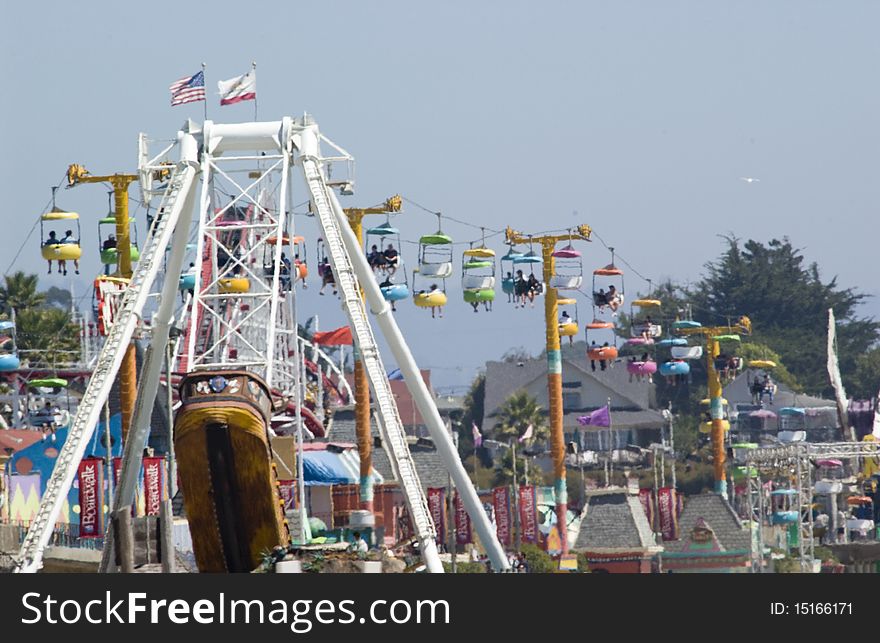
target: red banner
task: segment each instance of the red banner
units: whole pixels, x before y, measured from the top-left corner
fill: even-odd
[[[428,488],[428,492],[427,499],[429,508],[436,530],[438,544],[445,544],[445,489],[441,488]]]
[[[510,497],[509,488],[505,486],[493,489],[493,502],[495,514],[497,536],[503,545],[510,546],[512,529],[511,524]]]
[[[95,457],[90,457],[82,460],[78,468],[79,482],[80,530],[80,538],[96,538],[103,537],[103,459]]]
[[[519,491],[519,502],[520,522],[522,533],[522,542],[534,543],[538,543],[538,531],[536,501],[535,490],[534,486],[520,486]]]
[[[114,491],[118,486],[119,484],[122,465],[122,457],[114,457],[112,460],[112,464],[114,479]]]
[[[678,535],[678,521],[676,495],[675,490],[670,487],[663,487],[658,490],[658,514],[660,530],[664,541],[677,539]]]
[[[312,339],[316,344],[328,346],[343,345],[352,345],[352,336],[350,327],[344,326],[331,331],[321,332],[315,332]]]
[[[164,499],[164,457],[143,457],[144,481],[144,505],[145,515],[159,515],[161,504]]]
[[[655,525],[654,506],[652,494],[652,490],[647,488],[643,488],[639,490],[639,497],[652,531],[656,531]]]
[[[454,504],[456,535],[456,540],[457,544],[462,545],[472,543],[472,531],[470,518],[461,500],[460,495],[456,492]]]

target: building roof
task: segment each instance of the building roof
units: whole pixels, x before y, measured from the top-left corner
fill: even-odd
[[[626,368],[620,364],[606,370],[593,372],[585,355],[566,350],[563,360],[563,373],[572,373],[574,377],[591,380],[590,384],[606,389],[615,394],[612,403],[612,414],[613,428],[628,429],[658,428],[665,423],[661,413],[650,408],[651,387],[643,382],[630,382]],[[546,358],[542,357],[517,362],[488,362],[486,368],[486,381],[484,431],[491,431],[495,424],[493,413],[516,391],[527,387],[540,378],[545,379],[547,375]],[[567,429],[590,430],[599,430],[599,427],[582,427],[576,419],[596,407],[586,407],[578,409],[566,409],[563,418],[563,427]]]
[[[420,480],[424,488],[433,487],[446,487],[448,483],[448,473],[432,441],[428,439],[422,438],[410,444],[410,451]],[[336,411],[328,439],[335,443],[356,443],[356,431],[353,411]],[[372,453],[373,467],[386,483],[396,480],[388,455],[383,448],[374,447]],[[374,439],[380,435],[376,423],[371,421],[371,434]]]
[[[681,515],[679,519],[680,539],[665,543],[665,551],[671,553],[687,553],[691,540],[691,535],[695,527],[700,526],[704,523],[713,531],[722,551],[742,551],[751,549],[750,535],[726,499],[714,492],[686,497]]]
[[[630,550],[658,549],[655,539],[638,496],[631,495],[621,488],[610,488],[588,492],[576,541],[573,549],[592,552]]]
[[[36,430],[5,429],[0,431],[0,455],[7,455],[7,448],[9,454],[17,452],[41,440],[43,436],[43,432]]]

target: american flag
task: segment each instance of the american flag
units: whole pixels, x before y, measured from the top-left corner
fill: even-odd
[[[169,88],[171,92],[171,106],[206,100],[205,91],[204,72],[200,71],[192,76],[182,78],[173,83]]]

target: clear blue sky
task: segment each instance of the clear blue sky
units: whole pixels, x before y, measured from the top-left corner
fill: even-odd
[[[167,85],[207,63],[210,119],[233,122],[252,118],[251,103],[219,108],[215,81],[244,73],[256,60],[261,119],[312,112],[326,134],[357,156],[358,192],[345,205],[372,205],[397,192],[451,216],[499,229],[508,224],[526,231],[588,223],[644,276],[694,281],[722,248],[718,233],[765,240],[786,235],[828,276],[877,296],[876,253],[880,87],[878,80],[880,5],[874,2],[727,2],[696,0],[689,2],[266,2],[157,5],[110,2],[80,4],[18,3],[6,10],[8,28],[0,45],[6,94],[0,108],[5,233],[0,241],[4,271],[69,163],[76,161],[99,173],[135,169],[137,132],[170,138],[186,117],[201,118],[202,104],[170,108]],[[406,301],[397,315],[420,363],[434,368],[439,384],[465,384],[479,365],[516,345],[537,352],[544,342],[540,310],[512,310],[502,298],[492,314],[472,314],[453,279],[447,318],[435,321]],[[107,212],[107,196],[98,185],[60,192],[59,205],[82,212],[87,257],[78,293],[99,268],[94,221]],[[34,235],[14,267],[40,273],[42,286],[67,284],[57,277],[46,278]],[[314,293],[306,292],[303,305],[321,314],[323,328],[343,323],[340,309]],[[435,228],[430,216],[410,207],[398,222],[409,240]],[[589,268],[607,263],[608,252],[596,241],[585,252]],[[450,223],[446,230],[458,240],[475,238],[477,231]],[[628,291],[645,285],[630,273]],[[760,183],[745,184],[740,176],[760,177]],[[864,311],[880,315],[876,299]],[[300,230],[314,239],[310,221]],[[412,263],[413,246],[403,247]]]

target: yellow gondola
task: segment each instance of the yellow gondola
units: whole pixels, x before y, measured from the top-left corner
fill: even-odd
[[[438,289],[433,291],[420,291],[416,293],[413,298],[416,306],[425,308],[442,307],[447,303],[447,295],[441,290]]]
[[[751,360],[749,363],[749,368],[768,370],[774,368],[778,365],[774,361],[770,360],[759,359],[757,360]]]
[[[241,277],[232,277],[230,278],[221,278],[218,282],[218,289],[221,294],[237,294],[249,292],[250,286],[249,279]]]
[[[572,337],[577,335],[579,331],[579,327],[577,309],[576,307],[577,303],[574,298],[561,298],[557,300],[557,306],[575,306],[575,316],[571,321],[564,323],[560,323],[558,327],[560,337]]]
[[[82,250],[79,243],[79,214],[74,212],[67,212],[55,210],[41,215],[41,236],[44,240],[41,249],[41,256],[48,261],[59,260],[57,261],[78,260],[82,255]],[[58,239],[56,231],[51,230],[47,238],[44,234],[44,225],[48,222],[57,222],[60,221],[76,221],[77,235],[73,241],[63,241],[63,238]]]

